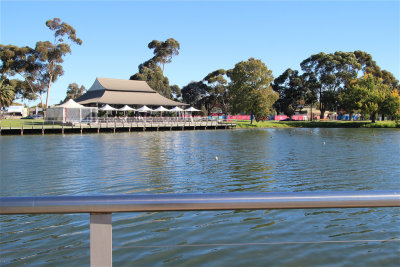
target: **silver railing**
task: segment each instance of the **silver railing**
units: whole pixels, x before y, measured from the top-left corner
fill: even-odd
[[[284,209],[333,208],[393,207],[400,207],[400,190],[398,191],[388,191],[370,192],[366,191],[348,192],[307,192],[285,193],[236,193],[214,194],[170,194],[148,195],[114,195],[92,196],[55,196],[33,197],[0,197],[0,215],[23,214],[89,213],[90,213],[90,260],[91,266],[112,266],[112,213],[117,212],[173,211],[227,210]]]

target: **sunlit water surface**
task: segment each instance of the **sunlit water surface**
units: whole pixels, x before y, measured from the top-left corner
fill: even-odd
[[[161,132],[73,135],[62,135],[0,137],[1,167],[0,196],[17,196],[123,194],[259,192],[334,191],[357,190],[400,190],[400,131],[384,129],[258,129],[251,130]],[[347,266],[395,266],[400,264],[400,242],[391,240],[400,239],[400,208],[364,208],[360,209],[323,209],[230,211],[113,213],[113,262],[115,266],[244,266],[308,266],[312,265]],[[28,215],[0,216],[0,265],[19,266],[25,264],[32,266],[89,266],[89,214],[69,214],[64,215]]]

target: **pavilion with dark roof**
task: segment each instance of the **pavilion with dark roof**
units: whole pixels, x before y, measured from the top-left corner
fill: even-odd
[[[90,106],[101,104],[144,106],[142,105],[154,106],[189,106],[186,104],[171,100],[161,95],[151,88],[145,81],[104,78],[97,77],[90,89],[83,95],[74,100],[78,103]]]

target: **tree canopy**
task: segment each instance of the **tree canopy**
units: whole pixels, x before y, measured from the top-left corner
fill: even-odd
[[[345,97],[349,97],[349,101],[353,101],[354,109],[359,109],[362,113],[370,116],[372,122],[375,122],[376,116],[378,112],[385,115],[394,116],[400,112],[400,98],[397,89],[391,91],[390,85],[383,83],[383,78],[377,78],[371,74],[367,74],[362,77],[354,80],[350,82]]]
[[[255,115],[258,119],[264,118],[271,114],[272,114],[272,106],[279,97],[278,93],[277,93],[272,90],[270,85],[274,78],[270,69],[260,60],[251,58],[248,60],[237,63],[233,69],[228,71],[227,74],[231,81],[229,88],[229,92],[231,99],[231,108],[234,113],[238,113],[243,112],[251,115],[252,119]]]
[[[184,102],[197,107],[201,107],[201,103],[203,99],[207,94],[207,86],[201,81],[197,82],[193,81],[187,85],[183,87],[181,91],[182,95],[182,98]]]
[[[178,55],[180,46],[178,42],[174,38],[170,38],[163,42],[154,40],[148,44],[149,49],[154,49],[154,57],[147,61],[139,65],[138,69],[138,73],[130,76],[130,80],[139,80],[146,81],[149,85],[149,86],[162,95],[170,99],[174,98],[176,99],[180,97],[180,91],[179,86],[175,85],[171,86],[170,87],[168,78],[164,76],[164,68],[166,63],[171,63],[173,55]]]
[[[297,70],[293,70],[289,68],[282,74],[274,80],[272,87],[279,95],[279,99],[275,102],[274,106],[277,112],[281,112],[290,117],[295,114],[295,112],[300,106],[304,106],[306,102],[308,89],[306,85],[306,80],[302,77]]]
[[[76,83],[70,83],[68,86],[66,94],[67,94],[66,97],[63,102],[64,102],[70,99],[74,99],[73,100],[81,96],[85,93],[86,93],[87,89],[83,85],[79,87],[80,86]]]
[[[172,38],[170,38],[165,41],[164,42],[156,40],[151,41],[148,45],[149,50],[150,49],[154,49],[153,54],[154,52],[154,57],[150,60],[153,62],[160,65],[161,68],[162,66],[162,73],[164,73],[164,68],[166,63],[170,63],[172,61],[172,57],[179,54],[180,45],[179,42]]]
[[[19,75],[24,79],[16,83],[16,94],[21,97],[33,100],[39,95],[43,103],[42,94],[47,91],[46,106],[47,108],[50,92],[51,84],[57,80],[59,76],[63,75],[64,71],[62,65],[64,56],[71,52],[70,44],[75,43],[79,45],[83,43],[76,35],[75,29],[67,23],[63,22],[58,18],[46,21],[46,26],[54,32],[54,41],[38,41],[33,49],[27,46],[23,47],[19,47],[14,45],[0,45],[0,56],[2,63],[1,68],[1,75],[5,77]]]
[[[223,114],[228,114],[229,106],[229,96],[227,71],[223,69],[218,69],[208,74],[203,80],[203,81],[207,86],[209,105],[212,106],[208,108],[209,111],[216,106],[221,108]]]
[[[338,98],[338,92],[340,88],[343,88],[348,81],[357,77],[357,72],[361,69],[361,65],[359,64],[355,55],[351,52],[343,52],[339,51],[332,54],[326,54],[322,52],[311,56],[300,63],[300,65],[302,70],[308,75],[314,75],[319,86],[319,108],[321,112],[321,119],[324,118],[324,114],[326,110],[332,110],[337,106]]]
[[[316,80],[315,84],[319,84],[318,91],[321,114],[322,119],[326,110],[334,110],[340,108],[351,114],[361,107],[358,105],[360,96],[353,88],[349,88],[351,81],[368,74],[380,79],[382,84],[388,85],[391,90],[399,89],[399,82],[395,78],[392,73],[381,69],[367,52],[358,50],[353,52],[343,52],[339,51],[334,53],[329,54],[321,53],[313,55],[306,59],[300,64],[302,69],[306,75],[314,75]]]
[[[37,76],[40,71],[42,66],[38,60],[37,54],[35,50],[29,47],[20,47],[13,45],[0,45],[0,52],[1,66],[0,70],[2,79],[6,79],[9,77],[18,77],[23,78],[22,80],[18,79],[12,79],[11,81],[15,90],[15,97],[20,98],[24,98],[32,100],[36,99],[38,94],[43,91],[44,86],[37,78]]]

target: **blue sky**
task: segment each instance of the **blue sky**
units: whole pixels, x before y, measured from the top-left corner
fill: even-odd
[[[210,72],[220,68],[229,69],[239,62],[253,57],[261,60],[272,70],[275,77],[279,76],[286,68],[300,69],[300,62],[315,53],[326,52],[363,50],[371,54],[380,67],[393,73],[398,80],[400,76],[400,1],[32,1],[14,1],[0,0],[0,43],[34,47],[37,41],[52,40],[52,33],[45,25],[46,20],[58,17],[74,27],[77,32],[77,36],[83,40],[82,46],[73,45],[71,54],[66,57],[64,65],[65,74],[52,86],[49,104],[56,104],[65,97],[68,84],[74,82],[89,88],[97,77],[127,79],[136,72],[138,65],[152,57],[152,51],[146,47],[154,39],[164,41],[169,38],[177,39],[181,46],[180,53],[165,68],[165,74],[171,83],[183,87],[191,81],[201,80]]]

